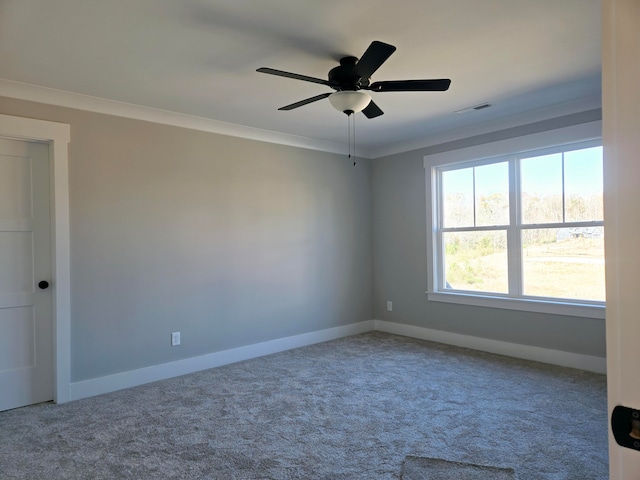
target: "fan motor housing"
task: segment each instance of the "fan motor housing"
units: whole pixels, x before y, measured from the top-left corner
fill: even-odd
[[[357,90],[370,85],[370,78],[365,78],[359,77],[353,74],[354,68],[358,61],[358,57],[349,56],[347,57],[343,57],[340,61],[340,65],[330,70],[328,76],[328,80],[332,88],[333,88],[339,91],[348,90]]]

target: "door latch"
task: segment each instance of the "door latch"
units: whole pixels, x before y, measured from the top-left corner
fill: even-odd
[[[612,412],[611,421],[612,431],[615,439],[618,444],[624,447],[640,451],[640,410],[636,410],[628,407],[620,406],[616,406]]]

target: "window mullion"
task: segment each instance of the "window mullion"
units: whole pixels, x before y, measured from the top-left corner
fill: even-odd
[[[435,179],[435,190],[437,198],[436,204],[433,213],[436,223],[436,231],[431,233],[436,244],[436,249],[434,253],[436,257],[433,260],[436,266],[435,271],[433,288],[437,291],[443,290],[445,283],[445,260],[443,236],[444,220],[444,201],[442,181],[442,170],[438,170]]]
[[[562,152],[561,164],[562,170],[561,169],[562,178],[561,176],[562,188],[562,222],[565,223],[566,221],[566,208],[565,185],[565,154],[566,153]]]
[[[472,170],[472,194],[473,216],[473,223],[474,227],[477,226],[476,209],[476,168],[475,166]]]
[[[521,222],[520,189],[520,182],[519,161],[518,157],[513,157],[509,162],[509,225],[507,229],[508,259],[508,274],[509,296],[518,297],[522,295],[522,281],[523,277],[522,270],[522,250],[521,231],[520,226]]]

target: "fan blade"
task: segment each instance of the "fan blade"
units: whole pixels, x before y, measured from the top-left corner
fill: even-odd
[[[407,91],[447,91],[451,83],[451,79],[433,79],[431,80],[413,80],[391,81],[387,81],[375,82],[367,87],[362,87],[365,89],[380,92]]]
[[[371,119],[379,116],[384,114],[384,113],[372,100],[368,105],[362,112],[367,118]]]
[[[368,79],[395,51],[397,47],[378,41],[373,41],[357,63],[354,69],[354,74],[359,77]]]
[[[319,95],[300,101],[280,108],[277,110],[291,110],[307,104],[315,102],[323,99],[326,98],[332,94],[330,93],[326,93]]]
[[[329,85],[329,81],[318,78],[297,74],[288,72],[265,67],[263,67],[256,70],[258,72],[300,80],[325,85]]]

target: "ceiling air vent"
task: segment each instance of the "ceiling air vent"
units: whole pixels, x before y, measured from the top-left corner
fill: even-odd
[[[453,113],[460,114],[464,114],[485,109],[490,107],[493,106],[489,103],[483,103],[481,104],[456,111]]]

